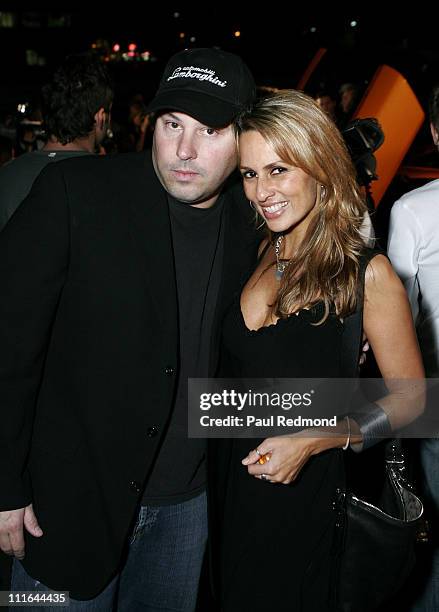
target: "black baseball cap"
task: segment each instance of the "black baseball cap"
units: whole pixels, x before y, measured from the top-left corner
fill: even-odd
[[[188,114],[202,123],[212,127],[220,127],[230,124],[240,112],[249,107],[255,98],[256,88],[252,74],[241,58],[235,54],[212,48],[195,48],[182,51],[176,54],[168,61],[155,96],[147,108],[148,112],[172,110]]]

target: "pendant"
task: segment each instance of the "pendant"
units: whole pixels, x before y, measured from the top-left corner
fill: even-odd
[[[288,264],[286,262],[278,261],[276,267],[276,278],[279,282],[281,280],[284,272]]]

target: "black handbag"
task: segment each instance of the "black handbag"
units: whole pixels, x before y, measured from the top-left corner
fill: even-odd
[[[336,612],[372,612],[392,597],[405,582],[415,564],[415,547],[419,523],[423,513],[423,505],[408,480],[407,470],[400,440],[392,440],[386,443],[385,454],[385,479],[380,501],[376,506],[360,498],[351,491],[338,489],[334,506],[337,513],[335,546],[336,553],[334,595]],[[355,313],[344,319],[343,350],[344,370],[348,376],[357,376],[362,335],[363,293],[361,284],[359,304]],[[364,262],[363,275],[366,266],[371,257],[371,252]]]
[[[419,521],[423,513],[423,504],[407,480],[405,460],[399,440],[393,440],[386,445],[385,471],[385,484],[379,507],[357,497],[353,492],[338,490],[336,502],[337,517],[336,522],[337,577],[335,586],[336,608],[337,612],[372,612],[392,597],[404,583],[412,570],[415,562],[415,545],[417,536]]]

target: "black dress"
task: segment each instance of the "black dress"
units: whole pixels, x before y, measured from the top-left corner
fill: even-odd
[[[324,612],[331,609],[331,587],[333,583],[334,553],[332,549],[335,524],[334,500],[337,486],[343,486],[344,474],[341,449],[333,449],[312,457],[303,468],[296,481],[289,485],[267,483],[249,475],[240,461],[263,440],[255,439],[236,439],[232,440],[216,440],[216,452],[221,462],[221,482],[216,490],[221,527],[218,539],[222,608],[223,612],[302,612]],[[221,373],[231,377],[333,378],[341,376],[341,348],[343,325],[333,314],[319,326],[311,325],[322,318],[323,308],[321,304],[256,331],[247,330],[238,299],[226,314],[223,329],[223,346],[227,371]]]

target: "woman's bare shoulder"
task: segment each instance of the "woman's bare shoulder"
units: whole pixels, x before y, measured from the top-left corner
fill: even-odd
[[[365,274],[365,286],[366,294],[371,292],[380,291],[404,291],[403,285],[394,270],[388,258],[382,254],[377,254],[368,263]]]

